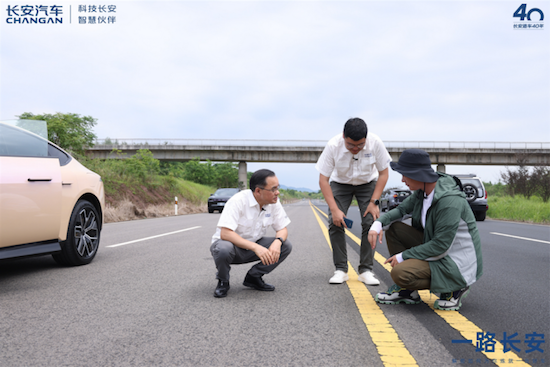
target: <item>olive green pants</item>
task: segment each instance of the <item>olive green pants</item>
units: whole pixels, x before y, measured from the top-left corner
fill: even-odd
[[[393,267],[391,274],[393,281],[399,286],[406,289],[413,290],[429,289],[431,282],[431,273],[428,261],[413,259],[407,259]],[[386,232],[386,240],[390,255],[392,256],[419,245],[423,243],[423,231],[420,231],[402,222],[394,222]]]

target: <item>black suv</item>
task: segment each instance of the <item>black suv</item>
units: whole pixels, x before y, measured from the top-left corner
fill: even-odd
[[[234,195],[241,190],[237,188],[218,188],[215,193],[211,195],[208,199],[208,212],[213,213],[217,209],[221,214],[227,201]]]
[[[463,192],[466,194],[466,198],[469,203],[477,221],[481,221],[485,220],[487,209],[488,211],[487,193],[481,180],[481,179],[474,174],[456,174],[455,177],[459,179],[462,185]]]

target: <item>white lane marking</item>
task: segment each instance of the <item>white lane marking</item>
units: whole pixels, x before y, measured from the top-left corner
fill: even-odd
[[[546,241],[542,240],[534,239],[523,237],[511,235],[499,233],[494,232],[490,232],[490,234],[498,235],[508,237],[520,239],[529,241],[538,242],[549,244],[550,244],[550,241]]]
[[[126,242],[113,245],[105,246],[108,247],[116,247],[130,244],[147,240],[161,237],[178,233],[195,229],[200,228],[202,227],[200,226],[194,226],[196,227],[192,227],[185,229],[176,231],[162,234],[154,236],[144,238]]]

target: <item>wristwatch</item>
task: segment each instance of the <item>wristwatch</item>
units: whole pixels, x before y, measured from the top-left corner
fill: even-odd
[[[373,200],[371,198],[370,202],[371,202],[378,206],[380,203],[379,199]]]
[[[279,237],[275,238],[281,241],[281,246],[284,245],[284,240],[281,238]]]

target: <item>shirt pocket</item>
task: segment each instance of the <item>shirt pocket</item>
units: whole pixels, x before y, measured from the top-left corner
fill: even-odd
[[[254,221],[245,217],[241,217],[240,219],[239,217],[237,224],[238,224],[237,228],[235,232],[241,236],[242,237],[246,239],[252,238],[254,234]]]
[[[373,165],[375,165],[376,161],[376,159],[373,155],[369,157],[365,157],[361,158],[360,163],[360,165],[362,172],[368,172],[372,170]]]
[[[267,229],[267,228],[272,226],[274,221],[273,218],[273,214],[271,213],[265,215],[261,222],[263,229]]]
[[[346,177],[348,172],[351,168],[352,163],[351,160],[343,159],[341,159],[337,161],[335,165],[335,169],[339,177]]]

